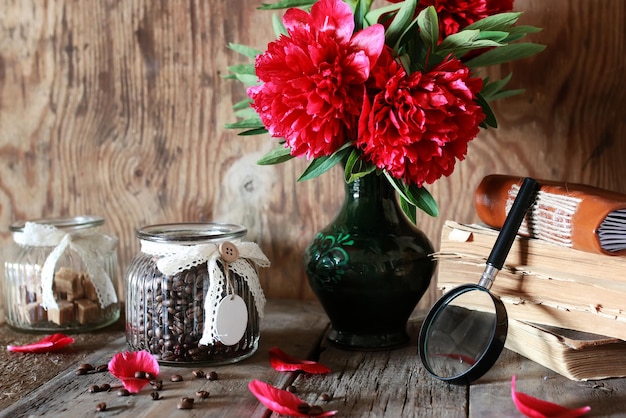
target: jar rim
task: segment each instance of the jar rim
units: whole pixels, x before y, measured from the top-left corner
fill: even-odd
[[[104,224],[104,218],[99,216],[83,215],[68,217],[47,218],[33,219],[35,220],[20,221],[13,223],[8,227],[11,232],[22,232],[24,229],[27,222],[31,222],[39,224],[53,226],[63,230],[72,229],[82,229],[100,226]]]
[[[200,242],[204,242],[219,241],[244,237],[247,232],[247,228],[241,225],[235,224],[213,222],[199,223],[184,223],[172,223],[151,225],[140,228],[136,231],[136,236],[141,240],[145,240],[155,242],[191,242],[195,243]]]

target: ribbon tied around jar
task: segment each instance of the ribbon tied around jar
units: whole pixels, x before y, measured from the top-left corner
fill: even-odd
[[[235,294],[229,274],[236,274],[244,280],[253,296],[256,309],[262,319],[266,300],[258,278],[257,271],[253,263],[260,267],[269,267],[270,261],[255,242],[225,241],[220,244],[210,243],[205,244],[185,245],[164,243],[141,240],[141,252],[160,257],[156,263],[158,270],[166,276],[172,276],[199,265],[206,263],[209,280],[208,290],[204,302],[204,328],[202,337],[199,342],[200,345],[208,345],[220,341],[226,345],[234,345],[239,339],[230,337],[219,332],[219,314],[220,306],[229,300],[244,302]],[[242,320],[245,328],[247,321],[247,312]],[[227,297],[222,298],[222,293],[225,288]],[[224,308],[222,317],[229,316]]]
[[[68,248],[76,252],[84,265],[97,294],[100,307],[102,308],[118,302],[117,295],[110,276],[103,266],[103,259],[116,250],[118,239],[93,230],[82,230],[70,232],[64,231],[55,226],[33,222],[26,222],[22,231],[13,233],[15,243],[24,246],[41,247],[45,246],[54,248],[48,255],[41,269],[42,307],[47,310],[52,309],[58,309],[58,304],[54,296],[53,287],[54,278],[57,262]]]

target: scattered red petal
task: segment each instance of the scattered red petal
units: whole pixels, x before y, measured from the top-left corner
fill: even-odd
[[[73,338],[61,333],[57,333],[45,337],[37,342],[25,345],[17,346],[13,346],[11,345],[7,346],[7,350],[13,352],[36,353],[43,353],[58,350],[74,342],[74,338]]]
[[[253,380],[248,385],[249,389],[262,404],[272,411],[278,414],[283,415],[299,417],[305,417],[310,416],[299,411],[298,406],[305,402],[292,393],[275,387],[259,380]],[[315,417],[328,417],[336,415],[338,411],[335,410],[331,411],[325,411]]]
[[[549,417],[568,418],[580,417],[592,409],[588,406],[581,407],[576,409],[571,409],[527,395],[516,391],[516,376],[513,374],[511,382],[511,392],[513,401],[518,411],[527,417],[534,418],[545,418]]]
[[[131,393],[138,393],[143,387],[149,383],[149,379],[140,379],[135,377],[136,372],[144,372],[157,378],[159,371],[159,366],[155,357],[146,351],[128,352],[116,353],[108,364],[108,369],[111,374],[122,381],[123,386]]]
[[[286,353],[277,347],[274,347],[269,350],[271,367],[278,371],[284,371],[286,372],[300,370],[312,374],[324,374],[332,372],[328,367],[320,363],[313,361],[298,359]]]

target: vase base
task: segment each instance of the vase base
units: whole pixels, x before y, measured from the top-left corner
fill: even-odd
[[[326,338],[335,347],[347,350],[362,351],[370,351],[385,350],[397,348],[407,345],[409,341],[409,337],[406,331],[396,332],[391,332],[376,334],[358,334],[347,332],[338,331],[331,327]]]

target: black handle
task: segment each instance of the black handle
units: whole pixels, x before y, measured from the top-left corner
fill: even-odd
[[[539,188],[539,183],[535,180],[529,177],[525,178],[500,232],[487,261],[487,265],[491,265],[500,271],[504,263],[512,245],[516,235],[527,211],[534,202]]]

